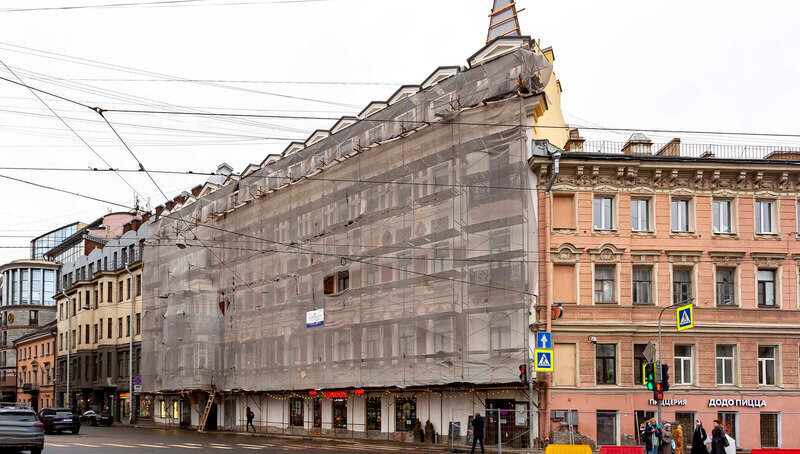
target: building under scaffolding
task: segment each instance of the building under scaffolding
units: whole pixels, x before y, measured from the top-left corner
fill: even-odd
[[[538,285],[535,179],[527,164],[533,138],[547,138],[560,147],[568,139],[559,108],[559,86],[552,73],[552,54],[527,37],[498,37],[469,59],[469,68],[441,67],[418,86],[403,86],[386,102],[373,102],[356,118],[343,118],[329,131],[317,131],[304,143],[292,143],[281,156],[271,156],[242,175],[159,208],[144,249],[143,390],[156,398],[155,420],[158,424],[198,426],[202,429],[244,429],[248,406],[259,430],[409,439],[416,420],[429,421],[438,434],[465,437],[471,409],[497,408],[525,410],[538,401],[536,388],[519,383],[519,365],[526,363]],[[537,433],[535,411],[502,422],[518,426],[519,443],[528,444],[527,426]]]

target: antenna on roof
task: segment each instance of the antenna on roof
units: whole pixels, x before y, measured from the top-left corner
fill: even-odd
[[[489,15],[490,21],[487,38],[488,43],[499,37],[506,36],[521,36],[520,26],[517,15],[516,2],[513,0],[493,0],[493,6],[492,11]],[[519,12],[525,11],[523,7]]]

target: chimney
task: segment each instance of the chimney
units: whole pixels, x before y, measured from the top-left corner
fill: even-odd
[[[622,151],[623,154],[652,155],[652,141],[648,137],[641,133],[633,133],[627,143],[623,146]]]
[[[128,223],[123,224],[123,228],[122,233],[123,235],[129,231],[132,230],[132,221],[126,222]]]
[[[674,138],[655,153],[658,156],[680,156],[680,148],[681,142],[679,138]]]
[[[564,150],[574,152],[583,152],[585,139],[580,136],[578,128],[571,128],[569,132],[569,138],[565,145]]]
[[[164,206],[162,205],[160,205],[155,208],[155,216],[158,217],[159,217],[162,212],[164,211]]]
[[[141,219],[142,223],[144,223],[148,221],[150,217],[151,216],[149,212],[143,214]]]
[[[202,185],[198,185],[191,189],[191,192],[192,196],[197,197],[200,193],[202,189]]]
[[[131,230],[136,231],[138,231],[139,227],[141,227],[143,220],[138,218],[134,218],[136,219],[132,219],[129,223],[131,226]]]

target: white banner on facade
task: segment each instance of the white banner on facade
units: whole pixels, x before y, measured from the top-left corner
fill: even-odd
[[[311,327],[320,326],[324,324],[324,309],[319,309],[311,311],[307,311],[306,316],[306,326]]]

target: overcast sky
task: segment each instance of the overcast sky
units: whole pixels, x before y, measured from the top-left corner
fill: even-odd
[[[190,108],[218,112],[336,116],[358,113],[371,99],[385,100],[400,84],[418,84],[438,66],[461,64],[485,42],[491,0],[329,0],[292,2],[269,0],[190,0],[176,6],[125,7],[21,11],[17,9],[158,1],[154,0],[3,0],[0,4],[0,59],[28,84],[86,104],[105,108],[166,109]],[[562,106],[569,124],[617,127],[784,133],[795,134],[800,100],[800,2],[725,1],[616,2],[520,0],[522,32],[555,49],[555,71],[563,86]],[[106,114],[148,169],[213,171],[220,162],[228,162],[238,170],[284,148],[288,139],[304,139],[313,128],[330,128],[332,121],[269,119],[217,119],[112,113]],[[104,167],[103,161],[26,89],[0,80],[0,167]],[[0,179],[0,263],[26,256],[30,238],[71,221],[90,222],[115,206]],[[43,99],[107,161],[117,168],[135,169],[136,162],[94,111],[43,95]],[[0,174],[65,189],[131,206],[134,192],[115,174],[0,170]],[[706,143],[800,144],[799,139],[681,135],[685,140]],[[157,182],[170,196],[205,180],[198,176],[156,175]],[[127,181],[154,206],[165,200],[144,174],[124,174]],[[631,133],[586,131],[586,138],[624,141]],[[163,74],[195,80],[223,80],[214,84],[165,81]],[[305,84],[296,82],[345,82],[349,84]],[[0,77],[15,78],[0,66]],[[671,135],[648,134],[658,141]],[[123,72],[108,65],[128,67]]]

